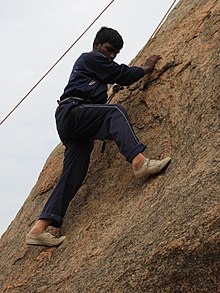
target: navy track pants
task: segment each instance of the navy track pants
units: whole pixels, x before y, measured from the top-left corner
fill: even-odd
[[[57,227],[61,226],[67,209],[70,202],[82,184],[87,172],[89,164],[91,151],[92,153],[94,139],[109,140],[114,140],[118,147],[120,152],[124,155],[127,161],[131,163],[134,157],[138,154],[144,151],[146,147],[140,143],[134,132],[127,114],[125,110],[122,106],[115,104],[108,105],[104,104],[78,104],[72,101],[68,101],[57,108],[55,117],[58,131],[61,140],[65,146],[63,169],[61,176],[57,185],[48,200],[38,219],[51,219],[51,226]]]

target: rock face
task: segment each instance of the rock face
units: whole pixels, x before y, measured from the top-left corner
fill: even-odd
[[[25,235],[35,221],[45,202],[56,184],[62,168],[63,146],[58,145],[46,162],[37,182],[23,206],[1,239],[0,246],[0,292],[15,293],[65,292],[70,293],[105,293],[206,292],[220,292],[220,225],[219,210],[220,178],[219,174],[220,162],[219,149],[220,145],[219,116],[220,111],[219,90],[219,47],[219,0],[180,1],[156,35],[139,53],[131,64],[141,65],[150,54],[160,54],[162,58],[152,76],[144,79],[118,93],[113,102],[121,103],[128,111],[137,134],[141,141],[147,145],[147,155],[153,158],[159,158],[169,154],[173,160],[165,172],[145,180],[135,180],[129,165],[124,159],[113,142],[108,143],[104,154],[100,153],[101,143],[97,142],[93,152],[89,172],[84,184],[70,205],[60,232],[68,237],[59,248],[27,247],[24,243]]]

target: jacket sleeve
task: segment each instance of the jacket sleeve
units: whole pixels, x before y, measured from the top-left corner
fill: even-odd
[[[123,86],[128,86],[142,78],[144,75],[144,70],[140,67],[134,66],[130,67],[124,64],[120,65],[110,59],[99,53],[90,52],[92,53],[88,54],[86,59],[85,60],[85,68],[88,73],[95,79],[97,79],[105,83],[111,84],[116,83]]]

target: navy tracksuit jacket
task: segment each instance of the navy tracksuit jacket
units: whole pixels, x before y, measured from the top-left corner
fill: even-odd
[[[40,215],[39,219],[51,219],[51,225],[57,227],[61,227],[68,205],[82,184],[87,172],[94,139],[101,139],[114,140],[118,146],[119,150],[125,157],[127,161],[131,163],[134,157],[139,153],[143,151],[146,147],[140,143],[135,134],[132,127],[128,116],[125,110],[122,106],[115,104],[106,105],[107,97],[107,85],[116,83],[122,86],[128,86],[142,78],[144,74],[143,68],[134,66],[130,67],[123,64],[120,65],[98,52],[91,52],[82,54],[75,63],[68,82],[60,99],[61,102],[57,109],[55,114],[57,129],[61,140],[66,147],[64,157],[63,171],[59,181]],[[80,102],[73,97],[82,99]]]

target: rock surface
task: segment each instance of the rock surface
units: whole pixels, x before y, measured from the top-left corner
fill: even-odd
[[[193,0],[179,2],[153,39],[149,41],[132,62],[132,64],[141,65],[150,54],[160,54],[162,58],[152,76],[144,79],[118,93],[113,102],[121,103],[127,109],[139,139],[148,146],[147,153],[151,158],[161,158],[168,154],[173,159],[166,171],[147,180],[135,180],[129,165],[118,151],[113,141],[108,143],[104,154],[100,153],[101,143],[97,142],[93,152],[89,172],[84,184],[70,205],[63,225],[60,232],[68,237],[59,248],[29,247],[24,244],[25,235],[33,224],[60,176],[62,166],[63,146],[58,145],[47,160],[37,182],[23,206],[1,239],[0,246],[0,292],[15,293],[65,292],[70,293],[107,293],[204,292],[220,292],[220,220],[219,216],[220,200],[220,178],[219,174],[220,164],[219,149],[220,145],[219,56],[219,1],[211,0]]]

